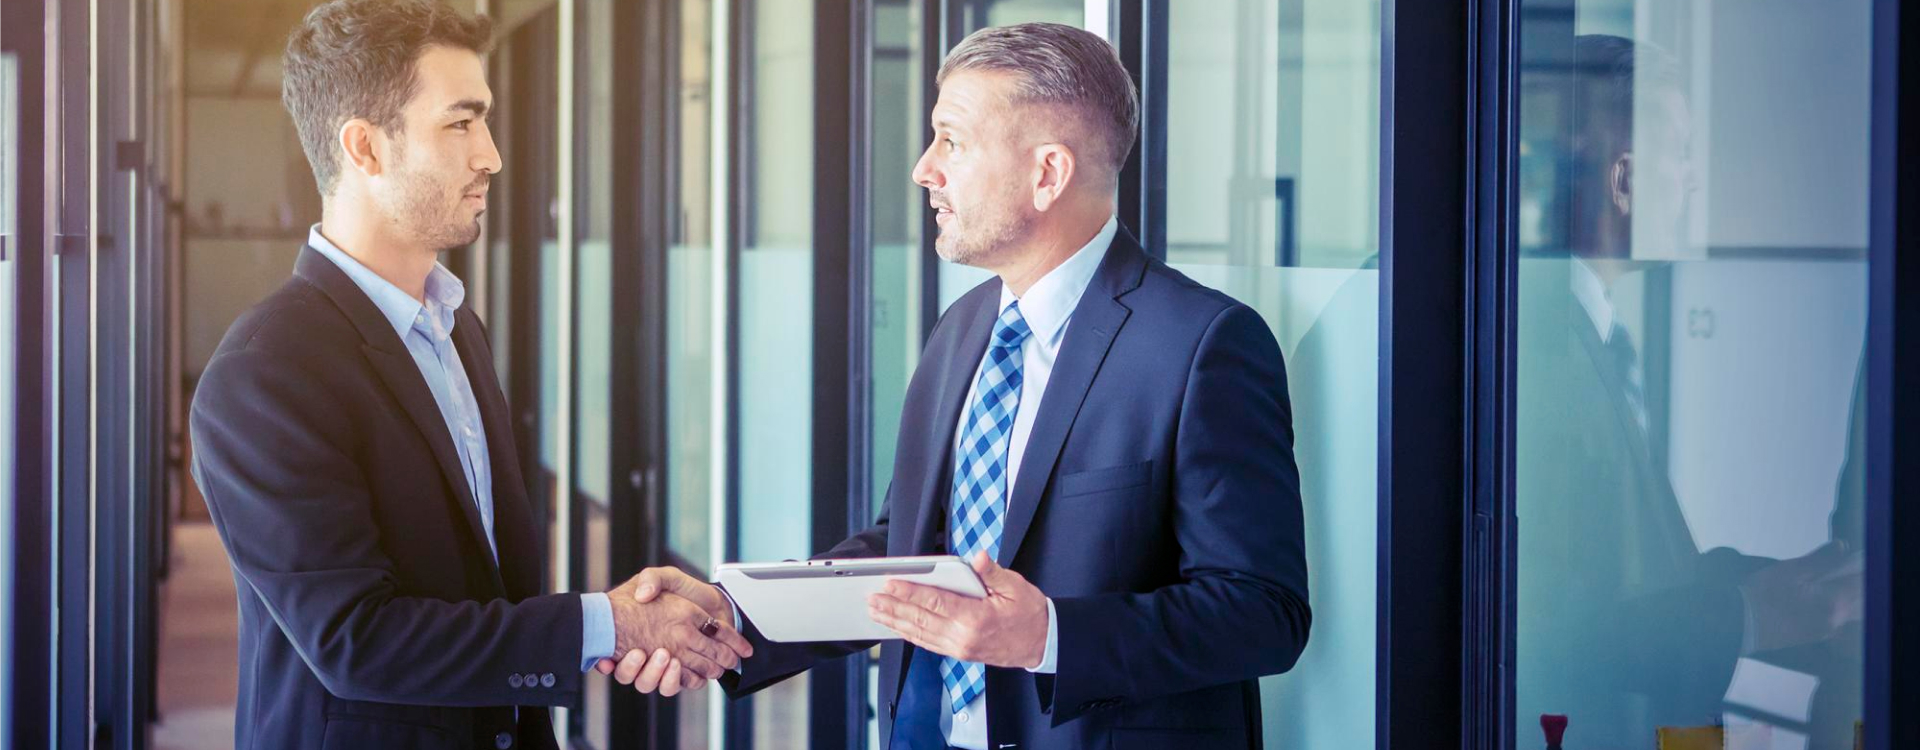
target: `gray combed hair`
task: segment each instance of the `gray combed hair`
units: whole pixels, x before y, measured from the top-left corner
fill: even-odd
[[[1013,73],[1019,80],[1014,96],[1016,104],[1038,104],[1065,107],[1078,113],[1096,139],[1097,153],[1089,155],[1094,163],[1110,167],[1113,175],[1118,175],[1134,143],[1138,129],[1139,105],[1135,87],[1116,49],[1103,38],[1083,29],[1055,23],[1029,23],[987,28],[969,35],[947,55],[935,80],[939,86],[951,75],[963,71],[991,71]]]

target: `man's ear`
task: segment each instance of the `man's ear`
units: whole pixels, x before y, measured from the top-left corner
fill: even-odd
[[[1610,201],[1620,217],[1630,216],[1632,205],[1632,182],[1633,156],[1632,152],[1624,152],[1611,166],[1608,176]]]
[[[1074,179],[1077,166],[1073,152],[1062,143],[1046,143],[1034,149],[1034,159],[1036,170],[1035,188],[1033,192],[1033,208],[1043,212],[1062,199]]]
[[[343,170],[350,169],[357,171],[368,177],[378,176],[383,172],[384,139],[376,126],[364,119],[355,117],[342,124],[338,134],[338,145],[343,156]]]

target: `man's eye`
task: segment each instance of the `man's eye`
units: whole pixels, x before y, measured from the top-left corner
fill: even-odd
[[[958,148],[959,144],[951,138],[943,138],[942,141],[950,151]]]
[[[467,131],[472,120],[462,120],[451,125],[452,128],[462,131]]]

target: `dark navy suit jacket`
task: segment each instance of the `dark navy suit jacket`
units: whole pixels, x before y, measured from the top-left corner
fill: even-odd
[[[989,669],[986,675],[990,748],[1260,747],[1258,677],[1288,671],[1306,644],[1310,623],[1299,484],[1284,363],[1272,333],[1255,311],[1149,258],[1124,231],[1117,237],[1075,310],[1033,426],[1007,516],[998,562],[1022,574],[1056,602],[1058,673],[1038,676],[1019,669]],[[941,553],[952,479],[954,431],[998,310],[1001,282],[990,279],[953,304],[933,330],[906,395],[892,482],[878,523],[820,555],[838,558]],[[772,644],[748,622],[756,654],[722,682],[732,695],[747,694],[866,644]],[[891,738],[896,720],[925,724],[930,717],[898,715],[904,710],[937,710],[938,701],[901,701],[914,647],[893,639],[881,648],[882,738]]]
[[[232,563],[239,602],[239,682],[235,747],[267,750],[514,747],[555,747],[547,706],[573,703],[581,682],[582,615],[579,594],[539,595],[542,554],[485,332],[472,311],[460,309],[453,334],[482,413],[492,466],[499,566],[495,565],[446,423],[417,366],[386,317],[340,268],[312,249],[301,250],[293,279],[234,323],[213,356],[195,394],[191,418],[196,477]]]

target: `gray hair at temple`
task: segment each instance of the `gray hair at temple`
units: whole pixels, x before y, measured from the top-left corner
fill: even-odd
[[[1136,138],[1139,121],[1139,105],[1136,89],[1115,48],[1104,39],[1083,29],[1055,23],[1028,23],[1009,26],[986,28],[969,35],[947,55],[935,81],[940,86],[949,76],[962,71],[990,71],[1011,73],[1019,77],[1013,103],[1061,107],[1073,115],[1070,121],[1084,126],[1092,148],[1082,154],[1088,164],[1104,168],[1104,181],[1118,185],[1118,176]],[[1083,145],[1069,142],[1070,149]]]

